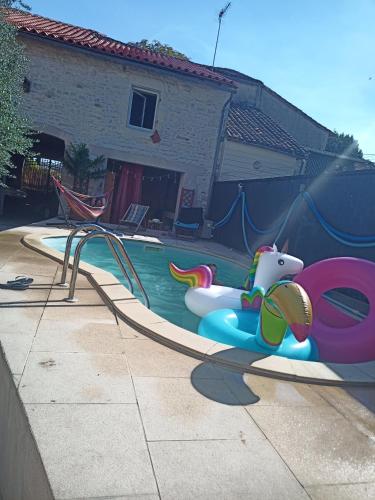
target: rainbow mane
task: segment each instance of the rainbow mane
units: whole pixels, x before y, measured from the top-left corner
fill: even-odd
[[[255,253],[251,268],[250,269],[249,274],[244,284],[244,288],[247,290],[251,290],[253,288],[257,269],[260,257],[263,253],[268,252],[273,252],[275,248],[268,246],[262,246]]]
[[[178,282],[186,284],[190,287],[198,288],[196,287],[208,288],[211,286],[213,278],[211,269],[205,265],[200,265],[194,268],[186,270],[179,269],[178,267],[171,262],[169,265],[169,269],[172,276]]]

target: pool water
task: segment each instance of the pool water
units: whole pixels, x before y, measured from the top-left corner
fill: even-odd
[[[213,263],[218,266],[217,279],[225,286],[240,287],[245,280],[247,273],[246,269],[232,263],[228,260],[193,251],[186,251],[174,247],[133,241],[123,240],[124,245],[130,257],[150,300],[151,310],[162,317],[175,324],[196,333],[200,319],[188,310],[185,305],[184,298],[186,286],[175,281],[170,275],[168,265],[172,261],[179,267],[185,269],[191,268],[201,264]],[[99,239],[90,241],[83,247],[81,259],[88,263],[110,272],[114,275],[126,286],[127,284],[105,241]],[[45,244],[61,252],[65,252],[66,238],[57,237],[44,239]],[[134,295],[142,301],[142,295],[133,279],[134,289]],[[80,238],[75,238],[72,247],[73,252]]]

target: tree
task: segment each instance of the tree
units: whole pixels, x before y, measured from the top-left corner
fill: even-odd
[[[24,155],[28,153],[33,143],[31,139],[28,135],[30,132],[26,119],[20,114],[20,108],[22,97],[22,87],[25,76],[26,60],[23,51],[23,47],[17,42],[16,38],[17,32],[16,28],[7,23],[4,16],[5,12],[1,9],[16,6],[24,8],[28,8],[22,1],[8,0],[0,0],[0,116],[0,186],[4,187],[6,178],[10,173],[11,169],[15,167],[12,161],[12,155],[17,154]]]
[[[350,157],[358,158],[363,159],[363,152],[359,147],[358,142],[354,139],[353,135],[343,133],[339,133],[335,130],[329,137],[327,142],[326,151],[331,152],[337,154],[341,154]]]
[[[90,159],[90,154],[87,145],[83,143],[77,144],[70,144],[65,152],[64,165],[70,175],[72,175],[74,179],[73,189],[79,192],[83,193],[86,184],[90,177],[93,178],[101,177],[103,173],[101,166],[105,159],[103,156],[99,156],[93,159]]]
[[[168,56],[169,56],[184,60],[189,60],[186,55],[176,50],[172,47],[167,44],[164,44],[157,40],[150,41],[146,39],[142,39],[141,41],[137,42],[132,42],[132,45],[144,49]]]

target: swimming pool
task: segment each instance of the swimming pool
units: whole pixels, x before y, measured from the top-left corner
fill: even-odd
[[[225,285],[237,287],[243,283],[246,277],[246,269],[232,263],[228,260],[193,251],[182,250],[174,247],[136,241],[122,240],[129,255],[150,299],[151,310],[162,317],[179,326],[196,333],[200,319],[188,310],[185,305],[184,298],[187,288],[173,279],[170,275],[168,267],[169,262],[173,261],[176,265],[182,268],[191,268],[203,263],[215,263],[218,268],[217,279]],[[105,241],[99,239],[89,241],[82,250],[82,260],[112,273],[126,286],[126,282]],[[58,237],[51,237],[43,240],[47,246],[64,253],[66,244],[66,238]],[[134,295],[142,301],[142,297],[137,286],[134,282]],[[80,238],[74,238],[72,248],[73,253]]]

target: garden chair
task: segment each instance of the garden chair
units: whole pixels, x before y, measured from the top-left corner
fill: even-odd
[[[118,224],[116,229],[120,227],[123,228],[123,226],[129,226],[133,228],[136,227],[132,234],[136,234],[144,219],[149,209],[149,206],[142,205],[134,203],[131,203],[124,215],[120,220]]]

